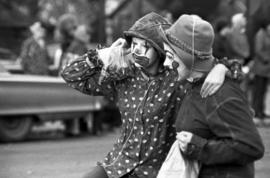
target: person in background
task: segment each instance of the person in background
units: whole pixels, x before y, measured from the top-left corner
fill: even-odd
[[[51,68],[53,69],[51,70],[55,70],[55,75],[59,75],[63,68],[67,63],[67,62],[75,56],[71,55],[70,56],[69,50],[71,46],[71,45],[75,39],[75,32],[78,26],[78,21],[76,17],[72,14],[63,14],[63,15],[59,17],[57,25],[55,32],[55,38],[56,40],[59,44],[60,48],[56,50],[54,58],[54,64]]]
[[[263,28],[259,30],[256,36],[255,41],[255,53],[254,64],[251,69],[251,73],[255,75],[253,80],[252,101],[252,105],[255,111],[255,122],[259,124],[264,122],[264,118],[266,117],[265,110],[265,97],[267,89],[269,79],[270,75],[270,23]]]
[[[70,53],[75,54],[80,56],[86,53],[88,49],[88,45],[90,42],[90,32],[89,28],[85,25],[79,25],[76,29],[74,33],[74,38],[70,45],[67,49],[67,52]]]
[[[21,60],[21,64],[24,72],[25,74],[42,75],[49,75],[49,66],[52,62],[48,54],[45,38],[46,33],[46,29],[45,28],[41,22],[36,22],[30,26],[30,30],[32,35],[23,43],[20,56]]]
[[[231,177],[238,178],[254,178],[254,162],[264,156],[264,145],[257,129],[253,121],[253,113],[245,95],[238,82],[230,78],[226,78],[224,83],[218,91],[214,94],[205,98],[201,98],[200,91],[205,78],[212,69],[214,65],[214,58],[212,54],[212,47],[214,39],[214,31],[210,23],[202,19],[192,15],[182,15],[171,27],[164,32],[164,34],[166,57],[165,64],[173,68],[173,62],[178,64],[178,72],[180,79],[186,81],[185,89],[187,94],[184,96],[176,121],[177,142],[179,142],[179,146],[186,159],[199,160],[200,166],[199,178],[210,178],[208,177],[223,178]]]
[[[228,57],[229,53],[229,44],[225,36],[229,29],[229,21],[224,18],[221,18],[217,20],[215,24],[215,37],[213,47],[213,55],[218,58],[220,59],[226,57]]]
[[[246,24],[247,23],[244,14],[240,13],[233,15],[231,19],[231,23],[230,27],[224,34],[229,45],[228,46],[228,56],[227,54],[228,59],[238,59],[241,64],[245,64],[245,60],[249,57],[250,54],[248,40],[247,42],[247,37],[245,32]]]

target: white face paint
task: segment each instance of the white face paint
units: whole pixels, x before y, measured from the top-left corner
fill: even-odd
[[[134,58],[134,62],[142,67],[146,69],[153,66],[154,63],[155,65],[159,61],[157,53],[150,43],[149,45],[149,43],[145,40],[140,38],[133,37],[132,39],[131,48],[131,54],[132,54]]]
[[[186,79],[189,75],[190,72],[182,61],[177,55],[171,47],[165,43],[164,44],[164,48],[166,55],[165,61],[164,62],[164,66],[168,66],[170,69],[177,70],[178,76],[178,80],[182,80]]]

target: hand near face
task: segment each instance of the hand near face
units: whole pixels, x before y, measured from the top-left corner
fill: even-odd
[[[116,60],[119,59],[123,56],[129,53],[130,53],[130,48],[127,48],[127,43],[125,39],[121,38],[120,38],[116,40],[110,47],[101,49],[99,50],[98,51],[100,57],[103,62],[104,66],[104,68],[107,68],[107,66],[112,65],[119,65],[117,64],[111,64],[115,62],[120,62]]]
[[[190,143],[193,136],[194,135],[190,132],[184,131],[180,131],[182,132],[178,132],[176,137],[179,143],[180,149],[184,152],[188,151],[187,150],[188,144]]]

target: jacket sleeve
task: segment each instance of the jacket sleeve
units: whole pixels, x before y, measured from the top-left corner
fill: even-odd
[[[211,130],[216,137],[208,140],[195,135],[188,146],[188,150],[186,154],[191,158],[196,159],[207,165],[218,164],[240,164],[240,165],[249,163],[261,158],[264,153],[264,146],[261,138],[256,127],[253,122],[252,118],[252,114],[250,110],[248,105],[242,100],[235,98],[229,98],[221,104],[214,111],[209,114],[207,118],[208,124]]]
[[[98,54],[97,50],[89,50],[86,54],[78,58],[67,64],[61,74],[62,78],[65,80],[68,85],[86,94],[98,96],[99,95],[104,96],[113,101],[117,91],[115,87],[118,80],[120,80],[119,76],[113,75],[109,75],[108,72],[103,69],[103,63]],[[123,75],[122,77],[121,79],[123,79]]]

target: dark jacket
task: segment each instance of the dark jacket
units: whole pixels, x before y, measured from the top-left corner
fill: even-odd
[[[49,57],[46,47],[42,47],[37,43],[35,39],[31,37],[32,38],[28,38],[23,44],[21,53],[20,58],[21,56],[21,63],[25,74],[44,75],[49,75],[49,66],[52,62]]]
[[[215,95],[203,99],[200,95],[200,90],[202,82],[198,82],[192,85],[188,90],[177,117],[176,126],[177,132],[184,131],[188,131],[195,134],[188,146],[186,154],[188,158],[197,160],[201,163],[200,178],[212,177],[219,178],[225,178],[229,177],[238,178],[254,178],[254,161],[260,159],[264,153],[264,146],[261,138],[252,120],[253,114],[248,103],[248,101],[239,86],[239,84],[231,80],[227,80]]]
[[[251,71],[255,74],[259,76],[266,77],[270,78],[270,35],[268,34],[267,34],[266,30],[262,29],[256,34],[255,47],[255,53],[254,64],[251,69]]]

